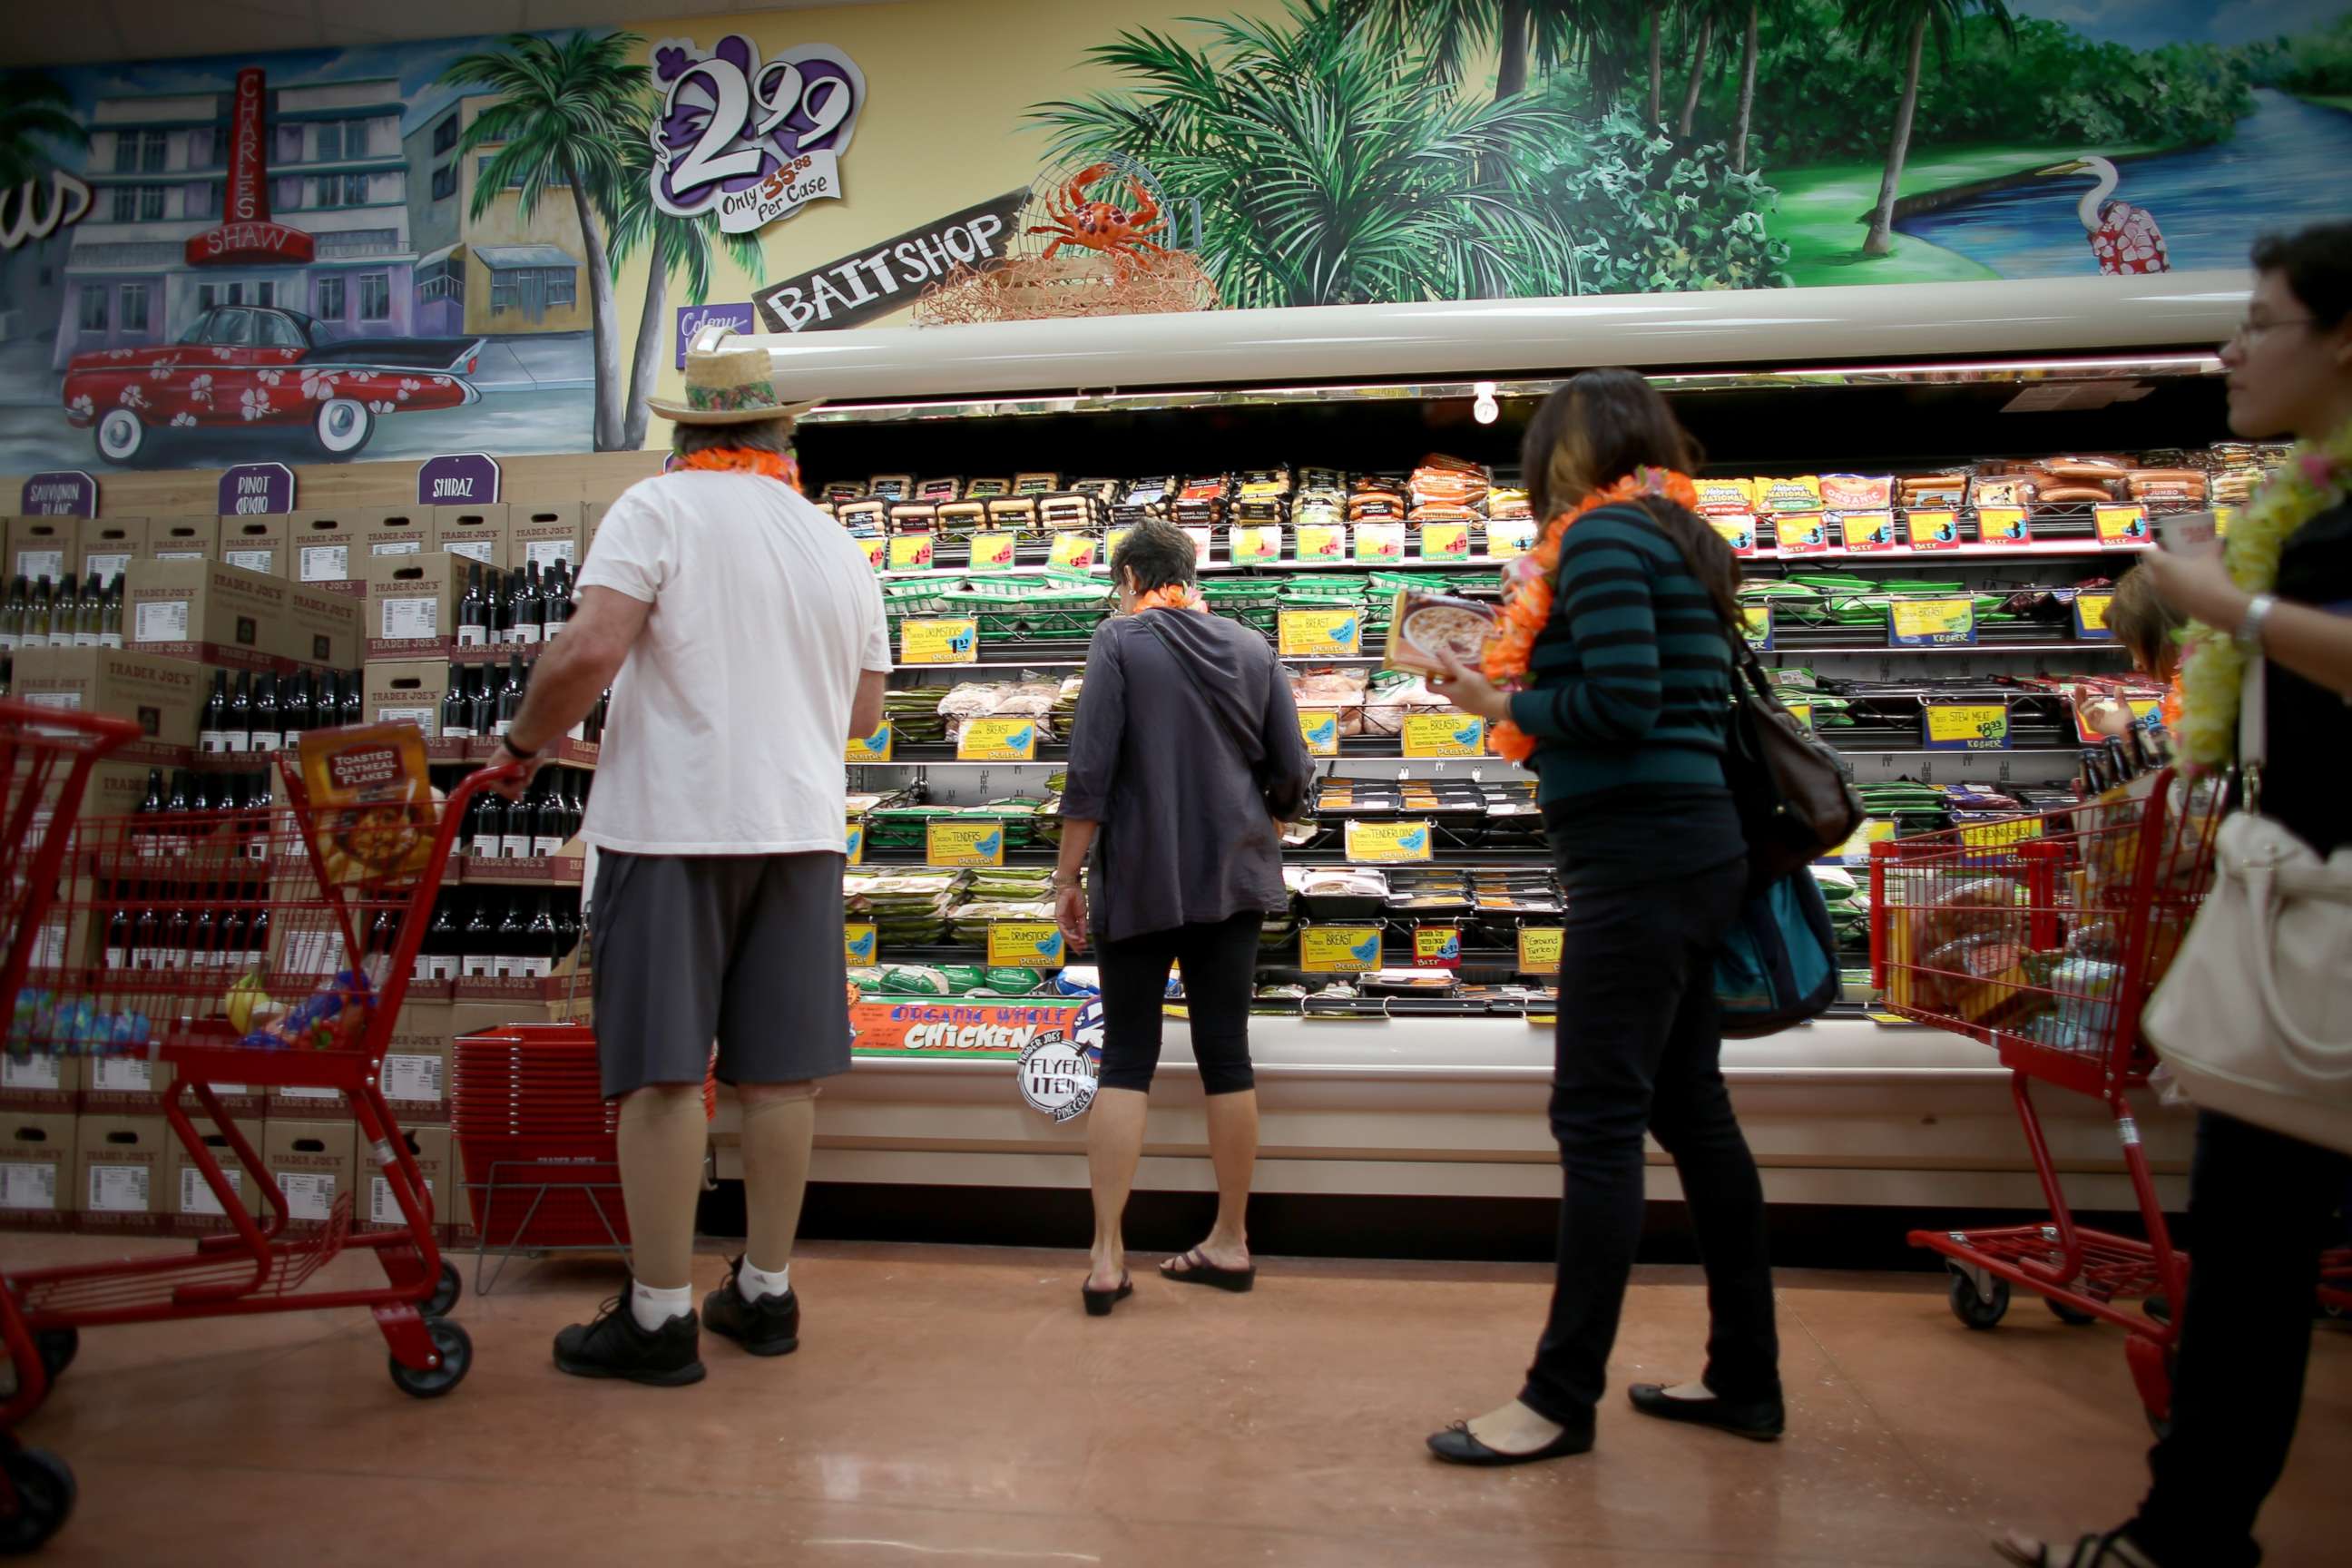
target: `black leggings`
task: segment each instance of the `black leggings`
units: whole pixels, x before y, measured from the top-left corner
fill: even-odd
[[[1165,992],[1171,963],[1181,963],[1193,1052],[1206,1095],[1247,1092],[1255,1084],[1248,1051],[1248,1015],[1264,914],[1250,910],[1221,922],[1191,924],[1098,944],[1105,1030],[1099,1088],[1149,1091],[1160,1053]]]

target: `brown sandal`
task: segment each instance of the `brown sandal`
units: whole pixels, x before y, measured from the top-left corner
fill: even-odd
[[[2021,1568],[2162,1568],[2142,1548],[2126,1538],[2123,1527],[2107,1532],[2084,1535],[2064,1556],[2054,1554],[2065,1551],[2014,1533],[1992,1542],[1995,1552]]]

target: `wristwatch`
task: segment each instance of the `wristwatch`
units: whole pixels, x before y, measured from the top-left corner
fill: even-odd
[[[2232,635],[2232,639],[2241,649],[2250,654],[2260,654],[2263,649],[2263,630],[2265,621],[2277,604],[2275,596],[2267,593],[2261,593],[2253,595],[2249,601],[2240,625]]]

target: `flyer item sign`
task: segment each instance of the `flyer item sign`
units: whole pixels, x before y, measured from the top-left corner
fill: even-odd
[[[2011,749],[2009,711],[2005,703],[1930,703],[1924,710],[1924,747],[1932,751],[2002,751]]]
[[[1017,1080],[1024,1102],[1059,1125],[1087,1112],[1097,1088],[1097,1069],[1087,1050],[1076,1040],[1059,1031],[1049,1031],[1034,1037],[1020,1054]]]
[[[936,1056],[989,1059],[1016,1059],[1034,1040],[1049,1032],[1077,1039],[1081,1003],[1029,1004],[950,1003],[941,999],[886,1001],[862,998],[849,1008],[855,1056],[887,1057]]]
[[[1003,531],[986,531],[971,534],[969,549],[969,569],[974,573],[1011,571],[1016,563],[1017,535]]]
[[[988,762],[1027,762],[1035,760],[1037,746],[1037,722],[1032,718],[980,718],[964,721],[957,743],[959,760]]]
[[[1361,652],[1362,616],[1357,608],[1328,610],[1283,610],[1278,613],[1278,649],[1283,657],[1318,658],[1359,656]]]
[[[844,929],[844,953],[845,963],[851,968],[870,967],[876,961],[878,951],[878,928],[874,922],[847,922]]]
[[[2152,541],[2145,507],[2137,504],[2106,504],[2094,507],[2094,521],[2097,542],[2103,547],[2144,547]]]
[[[1345,855],[1348,861],[1367,864],[1398,864],[1425,862],[1432,858],[1433,837],[1428,820],[1408,820],[1394,822],[1349,821],[1345,830]]]
[[[1909,546],[1916,551],[1942,551],[1957,548],[1959,537],[1958,514],[1950,510],[1916,510],[1906,512],[1905,519],[1905,534]]]
[[[1305,926],[1299,933],[1300,967],[1304,972],[1318,973],[1355,973],[1376,970],[1381,966],[1382,928],[1377,925]]]
[[[863,73],[845,54],[826,45],[801,46],[762,63],[756,42],[742,34],[729,34],[706,54],[688,39],[667,39],[652,49],[653,76],[664,97],[653,130],[652,200],[660,212],[690,221],[716,215],[722,234],[745,234],[794,215],[810,201],[842,197],[839,155],[849,146],[866,92]]]
[[[900,662],[910,665],[959,665],[977,662],[978,653],[977,621],[972,617],[936,619],[908,619],[902,623]]]
[[[1965,597],[1893,600],[1889,605],[1889,642],[1893,647],[1927,647],[1973,646],[1977,640],[1973,599]]]
[[[845,751],[845,761],[852,764],[875,764],[887,763],[891,761],[894,746],[893,726],[886,721],[869,736],[849,740]]]
[[[1557,974],[1560,969],[1565,931],[1558,927],[1523,928],[1517,934],[1517,973],[1530,974]]]
[[[1469,559],[1471,552],[1470,525],[1466,523],[1423,523],[1419,533],[1420,553],[1423,560],[1464,561]]]
[[[987,932],[987,961],[990,967],[1013,968],[1058,969],[1065,963],[1064,937],[1057,925],[1051,921],[1002,921],[990,923]]]
[[[1339,718],[1336,711],[1326,710],[1301,710],[1297,715],[1301,738],[1310,756],[1328,757],[1338,756],[1339,750]]]
[[[1402,724],[1402,755],[1413,759],[1468,758],[1482,755],[1486,741],[1486,722],[1482,718],[1456,713],[1406,715]]]
[[[958,820],[929,822],[926,830],[926,860],[931,867],[993,867],[1004,864],[1004,826],[1000,820],[963,821]]]

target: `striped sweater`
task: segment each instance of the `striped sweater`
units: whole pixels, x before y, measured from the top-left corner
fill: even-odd
[[[1538,742],[1538,797],[1562,856],[1581,863],[1616,862],[1632,871],[1674,874],[1719,864],[1743,851],[1723,772],[1732,668],[1731,648],[1706,590],[1688,570],[1675,543],[1637,506],[1600,508],[1574,521],[1564,536],[1551,616],[1531,650],[1528,689],[1512,697],[1509,716]]]

